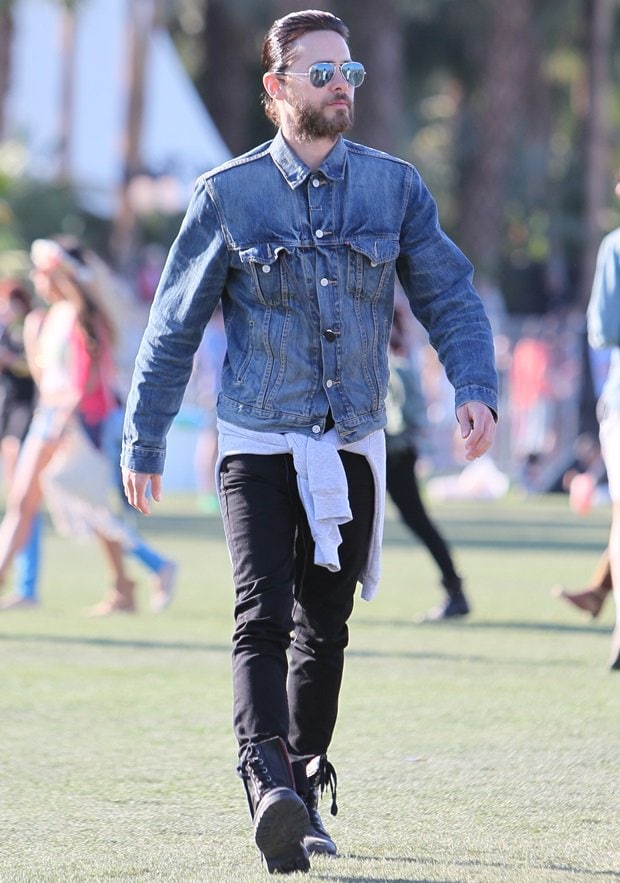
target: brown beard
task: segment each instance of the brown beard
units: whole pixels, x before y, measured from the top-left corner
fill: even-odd
[[[352,128],[354,118],[353,105],[348,97],[336,94],[331,97],[329,101],[319,108],[311,107],[301,102],[295,105],[297,116],[293,124],[293,136],[299,141],[312,141],[324,138],[332,139]],[[341,99],[347,101],[348,108],[339,108],[333,119],[327,119],[323,114],[324,109],[330,102]]]

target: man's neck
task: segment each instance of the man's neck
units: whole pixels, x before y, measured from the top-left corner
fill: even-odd
[[[338,140],[337,138],[333,139],[325,138],[321,139],[300,141],[291,136],[283,127],[282,134],[290,147],[297,156],[313,171],[319,168]]]

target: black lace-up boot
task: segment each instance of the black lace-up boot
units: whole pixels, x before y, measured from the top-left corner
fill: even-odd
[[[291,873],[297,871],[308,871],[310,866],[308,854],[302,842],[307,831],[309,822],[306,806],[295,790],[293,773],[286,747],[282,739],[275,737],[262,742],[248,745],[243,755],[238,771],[243,780],[253,821],[255,841],[265,860],[270,873]]]
[[[336,855],[337,851],[336,845],[324,827],[318,808],[319,798],[329,785],[332,797],[331,814],[335,816],[337,812],[336,795],[337,777],[334,768],[328,761],[326,755],[319,755],[309,761],[301,760],[293,762],[293,768],[297,790],[305,803],[309,818],[309,824],[303,842],[308,853]]]

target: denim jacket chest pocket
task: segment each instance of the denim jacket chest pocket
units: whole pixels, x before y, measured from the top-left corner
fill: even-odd
[[[350,295],[357,299],[375,301],[381,296],[388,284],[391,288],[394,283],[394,272],[395,262],[400,252],[400,246],[397,239],[379,239],[368,237],[359,237],[348,241],[349,249],[347,280],[347,289]]]
[[[241,265],[250,275],[252,287],[260,301],[266,306],[279,306],[288,301],[290,290],[290,275],[287,263],[287,256],[291,253],[285,246],[275,245],[268,243],[262,243],[238,250],[238,254]]]

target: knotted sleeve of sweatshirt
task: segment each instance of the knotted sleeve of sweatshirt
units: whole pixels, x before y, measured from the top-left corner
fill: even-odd
[[[348,488],[346,474],[337,449],[326,436],[320,441],[295,433],[285,434],[293,456],[299,490],[315,545],[315,564],[322,566],[333,572],[340,571],[338,549],[342,541],[339,526],[351,520],[352,515],[348,499]]]
[[[379,581],[385,505],[385,438],[382,430],[376,431],[358,442],[343,446],[333,428],[319,440],[297,433],[266,433],[239,427],[218,418],[219,449],[215,475],[219,476],[221,462],[228,455],[239,453],[251,453],[264,455],[292,453],[299,491],[315,546],[315,563],[333,572],[340,571],[338,550],[342,541],[339,526],[351,520],[352,514],[349,503],[347,478],[338,450],[343,449],[366,457],[372,472],[375,485],[374,516],[366,564],[359,578],[362,587],[361,598],[371,600],[376,593]]]

